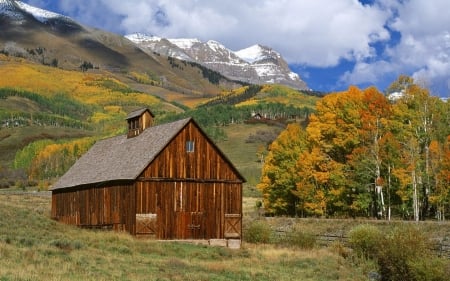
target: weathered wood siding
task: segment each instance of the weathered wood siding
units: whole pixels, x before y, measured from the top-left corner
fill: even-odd
[[[156,220],[156,224],[154,228],[155,233],[150,233],[159,239],[220,239],[227,238],[226,223],[226,219],[232,215],[239,225],[235,225],[234,238],[240,238],[241,231],[242,203],[242,188],[240,183],[231,184],[225,183],[179,182],[181,181],[170,182],[146,181],[137,183],[137,198],[136,209],[137,214],[152,214]]]
[[[92,185],[77,188],[54,190],[52,194],[52,217],[61,222],[86,227],[104,227],[126,231],[134,235],[145,235],[159,239],[206,239],[241,238],[242,228],[242,179],[239,174],[224,156],[198,128],[195,122],[189,122],[174,138],[143,171],[133,183]],[[193,142],[192,151],[187,151],[186,141]]]
[[[143,172],[137,182],[137,194],[136,213],[141,214],[151,214],[156,217],[156,224],[153,228],[158,239],[208,239],[215,238],[220,239],[227,237],[227,220],[232,217],[232,227],[228,227],[235,230],[232,236],[240,236],[241,232],[242,208],[242,180],[233,168],[220,152],[216,149],[193,123],[189,123]],[[186,148],[186,141],[194,141],[194,151],[188,152]]]
[[[82,227],[90,227],[111,228],[120,231],[126,231],[132,234],[135,232],[135,196],[136,190],[134,185],[111,185],[99,187],[91,186],[67,190],[57,190],[52,192],[52,218],[64,223],[76,225]]]
[[[199,130],[194,123],[191,122],[180,132],[170,144],[166,147],[143,173],[142,178],[181,179],[210,180],[231,181],[241,181],[237,173],[225,159],[223,155],[217,150]],[[186,141],[194,141],[194,152],[186,152]]]

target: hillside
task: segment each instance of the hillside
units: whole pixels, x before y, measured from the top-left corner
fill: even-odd
[[[149,107],[156,116],[156,122],[164,122],[189,116],[194,117],[213,139],[225,142],[231,140],[234,126],[246,122],[255,111],[274,112],[293,112],[302,117],[312,110],[315,98],[282,86],[243,87],[236,90],[222,90],[223,96],[236,95],[252,88],[252,97],[240,96],[236,105],[230,104],[226,100],[220,100],[202,93],[186,94],[158,86],[150,76],[142,73],[134,72],[119,76],[114,73],[94,69],[86,71],[74,70],[67,70],[32,62],[26,59],[8,56],[0,54],[0,149],[1,153],[0,162],[4,172],[0,172],[0,185],[9,186],[9,177],[27,179],[51,179],[61,174],[98,139],[124,133],[124,119],[127,113],[138,107]],[[260,168],[254,169],[258,161],[254,147],[265,150],[269,141],[273,140],[281,128],[270,128],[270,139],[254,143],[252,149],[241,151],[242,159],[233,159],[243,167],[248,166],[252,167],[245,175],[253,185],[259,180]],[[248,129],[234,141],[244,145],[251,134],[256,134],[253,129]],[[235,147],[225,145],[225,153],[234,153]],[[9,166],[13,166],[20,171],[10,171]]]
[[[126,79],[130,77],[136,80],[142,80],[143,76],[149,76],[145,79],[150,84],[157,85],[171,91],[191,96],[205,95],[215,95],[219,93],[221,88],[233,87],[239,85],[222,76],[210,82],[202,66],[183,63],[158,54],[143,52],[132,42],[120,35],[85,26],[67,17],[33,7],[19,1],[1,0],[0,5],[0,53],[15,57],[23,58],[44,65],[62,68],[68,70],[92,69],[112,73],[118,78]]]
[[[197,39],[167,39],[138,33],[125,36],[130,40],[134,42],[140,49],[149,54],[157,53],[163,55],[180,59],[185,61],[198,63],[211,69],[232,80],[243,81],[247,83],[260,85],[267,84],[280,84],[301,90],[307,90],[308,88],[305,82],[300,78],[298,74],[291,71],[287,63],[279,53],[269,47],[257,45],[235,52],[227,48],[219,42],[212,40],[206,42],[202,42]]]

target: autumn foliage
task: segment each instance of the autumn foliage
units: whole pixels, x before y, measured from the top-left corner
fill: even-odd
[[[397,100],[390,100],[383,94],[373,87],[362,90],[352,86],[346,91],[328,95],[318,101],[315,114],[311,115],[309,124],[304,131],[294,124],[287,128],[271,146],[263,169],[261,182],[258,186],[263,193],[265,206],[268,213],[275,215],[367,217],[375,217],[389,219],[393,216],[416,220],[434,217],[443,220],[450,207],[450,152],[449,103],[430,95],[427,89],[415,84],[412,78],[402,76],[388,88],[388,94],[396,91],[402,93],[401,98]]]

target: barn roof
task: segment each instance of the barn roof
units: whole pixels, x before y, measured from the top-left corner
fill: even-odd
[[[143,108],[136,110],[132,112],[127,115],[126,120],[136,117],[140,116],[141,115],[146,111],[148,111],[153,118],[154,116],[154,114],[147,108]]]
[[[148,128],[141,133],[139,137],[129,138],[125,135],[110,138],[99,141],[70,168],[55,184],[51,189],[53,190],[83,185],[92,184],[110,181],[125,180],[133,180],[137,178],[142,171],[166,146],[177,134],[177,133],[193,119],[188,118],[174,122]]]
[[[243,182],[245,179],[234,166],[231,162],[200,128],[192,118],[187,118],[181,120],[148,128],[142,132],[139,136],[132,138],[127,138],[127,134],[102,140],[95,143],[88,152],[83,155],[53,186],[50,190],[55,190],[91,184],[99,184],[104,182],[128,180],[135,180],[142,172],[189,122],[193,122],[217,150],[220,155],[229,163],[231,167]]]

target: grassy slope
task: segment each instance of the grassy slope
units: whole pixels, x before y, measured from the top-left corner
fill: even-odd
[[[256,190],[255,185],[259,182],[261,174],[262,165],[258,160],[257,153],[259,146],[266,144],[261,143],[248,143],[246,141],[251,134],[255,134],[259,131],[280,131],[279,127],[270,126],[263,124],[254,124],[250,125],[244,124],[233,124],[224,128],[227,135],[227,140],[216,143],[219,147],[237,168],[247,180],[244,191],[246,196],[259,196],[259,191]]]
[[[85,106],[93,114],[85,120],[79,120],[92,124],[93,130],[62,128],[29,126],[14,128],[0,128],[0,165],[7,165],[12,162],[15,153],[29,143],[39,139],[71,139],[94,135],[110,135],[122,133],[125,128],[124,123],[124,116],[138,104],[148,106],[158,116],[167,112],[179,112],[183,109],[165,101],[175,102],[193,107],[207,99],[207,95],[196,94],[192,95],[137,82],[128,75],[119,76],[115,74],[97,71],[84,73],[77,71],[70,71],[28,62],[23,59],[4,56],[0,54],[0,88],[10,87],[35,93],[49,99],[61,94]],[[255,133],[259,130],[274,130],[275,128],[264,125],[231,125],[225,128],[228,140],[218,144],[248,180],[246,195],[259,195],[254,187],[259,182],[261,166],[255,154],[262,143],[245,143],[248,136]],[[317,98],[308,96],[283,86],[264,86],[262,91],[247,104],[270,102],[312,107]],[[11,96],[0,100],[0,112],[53,113],[36,102],[23,97]],[[178,67],[172,71],[181,71]]]
[[[130,235],[107,232],[82,230],[57,223],[49,219],[50,198],[48,196],[10,195],[2,193],[0,197],[0,280],[325,280],[366,280],[360,269],[354,267],[338,255],[327,249],[315,249],[306,251],[293,248],[283,248],[266,245],[243,244],[243,248],[239,250],[185,244],[133,239]]]
[[[71,139],[94,135],[111,135],[124,130],[124,118],[129,111],[138,106],[147,106],[159,112],[176,112],[181,110],[169,103],[148,94],[135,92],[125,84],[106,73],[84,73],[76,71],[69,71],[27,62],[22,59],[7,57],[0,55],[0,88],[11,88],[38,94],[48,100],[52,100],[58,95],[62,95],[69,100],[73,100],[81,105],[92,114],[82,121],[92,125],[91,130],[73,128],[29,125],[22,127],[10,128],[0,127],[0,165],[9,165],[12,161],[17,150],[21,149],[30,142],[40,139]],[[14,115],[22,113],[36,113],[52,115],[60,115],[60,110],[55,102],[54,109],[27,98],[16,96],[10,96],[5,99],[0,99],[0,112],[5,116]]]
[[[259,93],[254,97],[250,99],[237,104],[237,106],[252,105],[260,103],[278,103],[295,106],[296,107],[306,107],[314,109],[316,103],[319,98],[315,96],[311,96],[298,91],[288,87],[281,85],[264,85]]]

